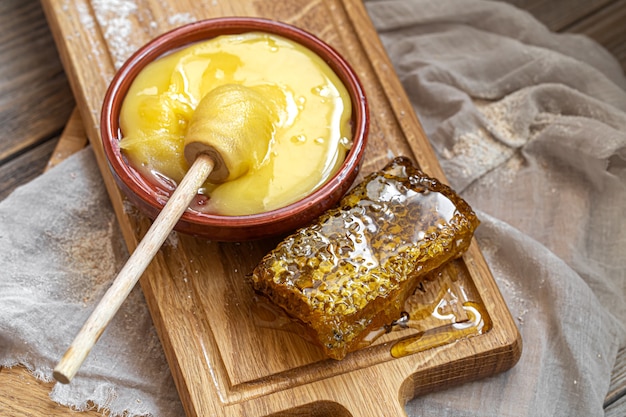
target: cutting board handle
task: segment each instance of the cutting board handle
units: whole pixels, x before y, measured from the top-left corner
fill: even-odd
[[[404,406],[399,402],[397,398],[372,398],[364,404],[352,404],[350,408],[346,411],[349,413],[346,417],[407,417],[407,416]]]
[[[365,370],[357,376],[353,374],[348,381],[344,381],[338,392],[342,393],[340,398],[335,398],[342,412],[333,412],[328,415],[346,417],[407,417],[405,406],[407,399],[403,393],[405,388],[406,374],[402,372],[394,372],[393,367],[385,367],[376,371],[372,369]]]
[[[348,406],[345,405],[347,399],[342,399],[342,404],[333,400],[325,400],[317,401],[276,413],[271,414],[265,417],[308,417],[312,415],[330,417],[407,417],[406,411],[399,401],[394,402],[392,398],[386,400],[379,397],[369,397],[362,403],[358,403],[356,399]],[[358,402],[363,400],[362,397]]]

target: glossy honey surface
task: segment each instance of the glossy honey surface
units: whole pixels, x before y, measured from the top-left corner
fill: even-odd
[[[344,197],[338,208],[328,212],[309,227],[303,228],[285,239],[256,267],[253,279],[255,288],[289,313],[310,327],[330,357],[340,358],[359,344],[369,330],[381,327],[399,318],[406,299],[414,292],[422,277],[465,251],[479,222],[469,205],[448,187],[418,171],[407,158],[397,158],[381,171],[371,174]]]
[[[262,95],[275,114],[272,136],[266,153],[255,159],[248,170],[236,179],[217,185],[207,183],[200,193],[206,197],[198,200],[193,209],[216,214],[239,215],[258,213],[282,207],[299,199],[316,189],[337,171],[351,145],[351,103],[346,88],[326,63],[307,48],[277,35],[257,32],[222,36],[198,43],[163,57],[144,68],[134,81],[125,99],[120,119],[123,136],[120,145],[131,164],[147,177],[167,190],[173,189],[189,168],[184,156],[184,140],[190,121],[199,102],[210,91],[226,84],[239,84],[253,89]]]

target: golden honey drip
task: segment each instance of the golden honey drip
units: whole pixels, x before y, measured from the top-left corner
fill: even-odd
[[[463,308],[468,316],[468,320],[449,324],[426,331],[420,332],[417,334],[400,340],[392,345],[391,350],[391,355],[396,358],[406,356],[451,343],[468,337],[482,334],[488,331],[491,327],[491,321],[483,305],[476,302],[467,302],[463,304]],[[405,327],[413,327],[408,322]]]

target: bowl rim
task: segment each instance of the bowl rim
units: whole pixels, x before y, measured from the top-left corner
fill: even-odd
[[[313,51],[327,63],[344,84],[350,95],[353,109],[353,136],[352,146],[337,172],[313,192],[291,204],[269,211],[245,215],[223,215],[186,210],[180,219],[194,224],[225,228],[253,227],[259,224],[274,223],[296,216],[321,203],[332,196],[334,192],[347,178],[356,177],[350,173],[358,172],[368,138],[369,128],[369,108],[364,89],[357,75],[348,62],[332,47],[308,31],[280,21],[254,17],[222,17],[201,20],[177,27],[154,38],[139,49],[126,60],[114,76],[108,87],[103,101],[100,124],[101,139],[110,169],[117,175],[116,179],[153,211],[161,211],[168,197],[155,191],[155,187],[130,165],[125,163],[118,144],[120,138],[119,115],[123,99],[137,75],[147,64],[175,49],[223,35],[236,34],[259,31],[278,35],[299,43]],[[135,186],[128,185],[131,181]]]

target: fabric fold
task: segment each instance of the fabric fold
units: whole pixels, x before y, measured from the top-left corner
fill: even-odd
[[[0,272],[0,367],[23,365],[41,380],[52,381],[52,370],[108,287],[128,256],[118,225],[100,175],[92,149],[88,147],[71,157],[32,182],[19,188],[0,203]],[[109,411],[112,416],[131,415],[178,416],[184,415],[174,384],[142,293],[137,286],[111,322],[71,383],[66,385],[56,383],[50,395],[55,402],[80,410],[95,408]]]
[[[521,361],[508,373],[416,399],[407,404],[409,415],[466,416],[601,416],[618,350],[626,347],[626,290],[623,255],[626,251],[622,213],[626,203],[626,177],[624,173],[624,147],[626,143],[626,99],[624,74],[614,60],[603,49],[584,37],[551,33],[527,14],[503,3],[466,0],[459,9],[454,1],[396,1],[367,1],[367,7],[405,89],[437,153],[448,180],[481,214],[482,225],[477,232],[478,241],[521,331],[524,345]]]
[[[626,225],[623,214],[626,203],[626,78],[615,58],[587,37],[552,33],[530,15],[502,2],[478,0],[369,0],[365,4],[398,75],[437,154],[450,185],[476,209],[482,222],[475,235],[523,337],[523,357],[509,372],[415,398],[406,405],[407,416],[465,417],[610,416],[626,415],[626,401],[617,401],[606,410],[602,409],[618,352],[626,347]],[[0,366],[26,365],[39,379],[50,380],[53,367],[128,256],[90,147],[0,201]],[[82,410],[92,404],[115,415],[180,416],[184,414],[141,291],[136,288],[113,320],[70,386],[57,384],[50,396],[56,401]]]

